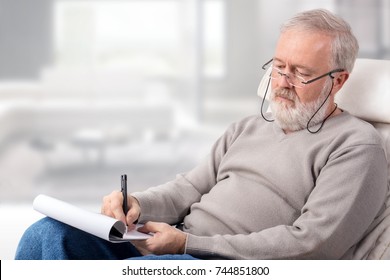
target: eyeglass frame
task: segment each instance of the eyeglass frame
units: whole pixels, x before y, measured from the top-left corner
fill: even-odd
[[[337,69],[332,70],[315,78],[311,79],[307,81],[302,81],[300,82],[304,85],[300,87],[291,83],[289,83],[289,84],[295,87],[302,88],[306,85],[314,82],[324,77],[328,76],[333,79],[336,78],[331,74],[342,72],[346,71],[345,70],[341,68],[337,68]],[[267,66],[275,59],[272,58],[261,67],[263,68],[261,69],[266,70]],[[289,77],[287,73],[282,73],[284,72],[280,71],[277,73],[281,75],[280,77],[281,77],[285,76],[288,80]],[[301,77],[300,77],[300,78],[304,79]],[[294,75],[296,76],[295,73]],[[271,74],[270,77],[271,79]]]

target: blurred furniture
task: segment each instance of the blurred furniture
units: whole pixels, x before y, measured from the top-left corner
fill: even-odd
[[[382,137],[386,148],[386,152],[388,160],[389,179],[388,188],[390,185],[390,164],[389,160],[390,156],[390,61],[386,60],[362,59],[357,59],[354,69],[349,78],[343,87],[336,95],[336,102],[340,108],[347,111],[353,115],[370,123],[376,128]],[[386,209],[382,215],[378,217],[367,235],[361,242],[356,252],[355,257],[359,259],[390,259],[390,189],[387,194]],[[263,77],[258,88],[258,96],[263,97],[267,87],[269,74],[266,72]]]
[[[169,139],[175,133],[176,125],[175,114],[176,106],[172,98],[172,82],[150,78],[148,79],[124,72],[96,71],[88,71],[84,69],[49,69],[43,73],[40,81],[35,83],[24,83],[18,82],[0,85],[0,149],[6,147],[5,143],[14,142],[20,139],[31,141],[36,148],[46,150],[55,147],[57,143],[66,142],[83,151],[87,149],[101,150],[112,144],[127,143],[147,139]]]

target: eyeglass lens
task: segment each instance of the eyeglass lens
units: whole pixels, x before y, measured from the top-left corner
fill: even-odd
[[[301,82],[305,82],[304,81],[301,77],[296,76],[295,74],[289,73],[285,73],[283,72],[279,69],[275,67],[272,67],[271,73],[270,76],[273,79],[278,79],[282,77],[285,77],[288,83],[293,86],[296,87],[301,88],[305,85]]]

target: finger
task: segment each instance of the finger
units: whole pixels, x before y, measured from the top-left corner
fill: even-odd
[[[123,197],[121,192],[117,191],[113,191],[110,195],[104,197],[103,200],[102,213],[106,215],[117,219],[125,223],[126,221],[124,213],[123,214],[122,203]]]
[[[140,214],[140,207],[138,202],[135,197],[130,196],[129,195],[128,200],[129,209],[126,215],[126,219],[128,224],[131,224],[136,223],[139,218]]]
[[[139,216],[139,209],[138,211],[137,207],[131,207],[127,213],[126,216],[126,220],[128,225],[130,225],[134,223],[138,220]]]
[[[114,217],[114,215],[111,210],[111,205],[110,207],[111,202],[110,201],[111,199],[109,195],[103,197],[103,202],[101,208],[101,214],[108,215],[106,216]]]
[[[150,233],[148,232],[154,233],[161,232],[167,224],[163,223],[153,222],[146,222],[142,227],[138,228],[138,230],[144,233]]]
[[[102,214],[110,217],[114,217],[114,215],[110,209],[108,208],[104,208],[106,207],[102,206],[101,213]]]
[[[113,215],[113,217],[125,223],[126,223],[126,218],[122,208],[122,202],[117,200],[113,200],[111,201],[110,210],[112,211]]]
[[[136,225],[134,224],[129,224],[131,225],[127,225],[127,230],[129,231],[133,230],[137,230]]]

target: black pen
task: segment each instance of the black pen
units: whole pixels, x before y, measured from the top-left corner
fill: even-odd
[[[127,175],[125,174],[123,175],[121,175],[121,190],[123,197],[123,211],[125,215],[126,215],[129,209],[128,210],[127,197]]]

